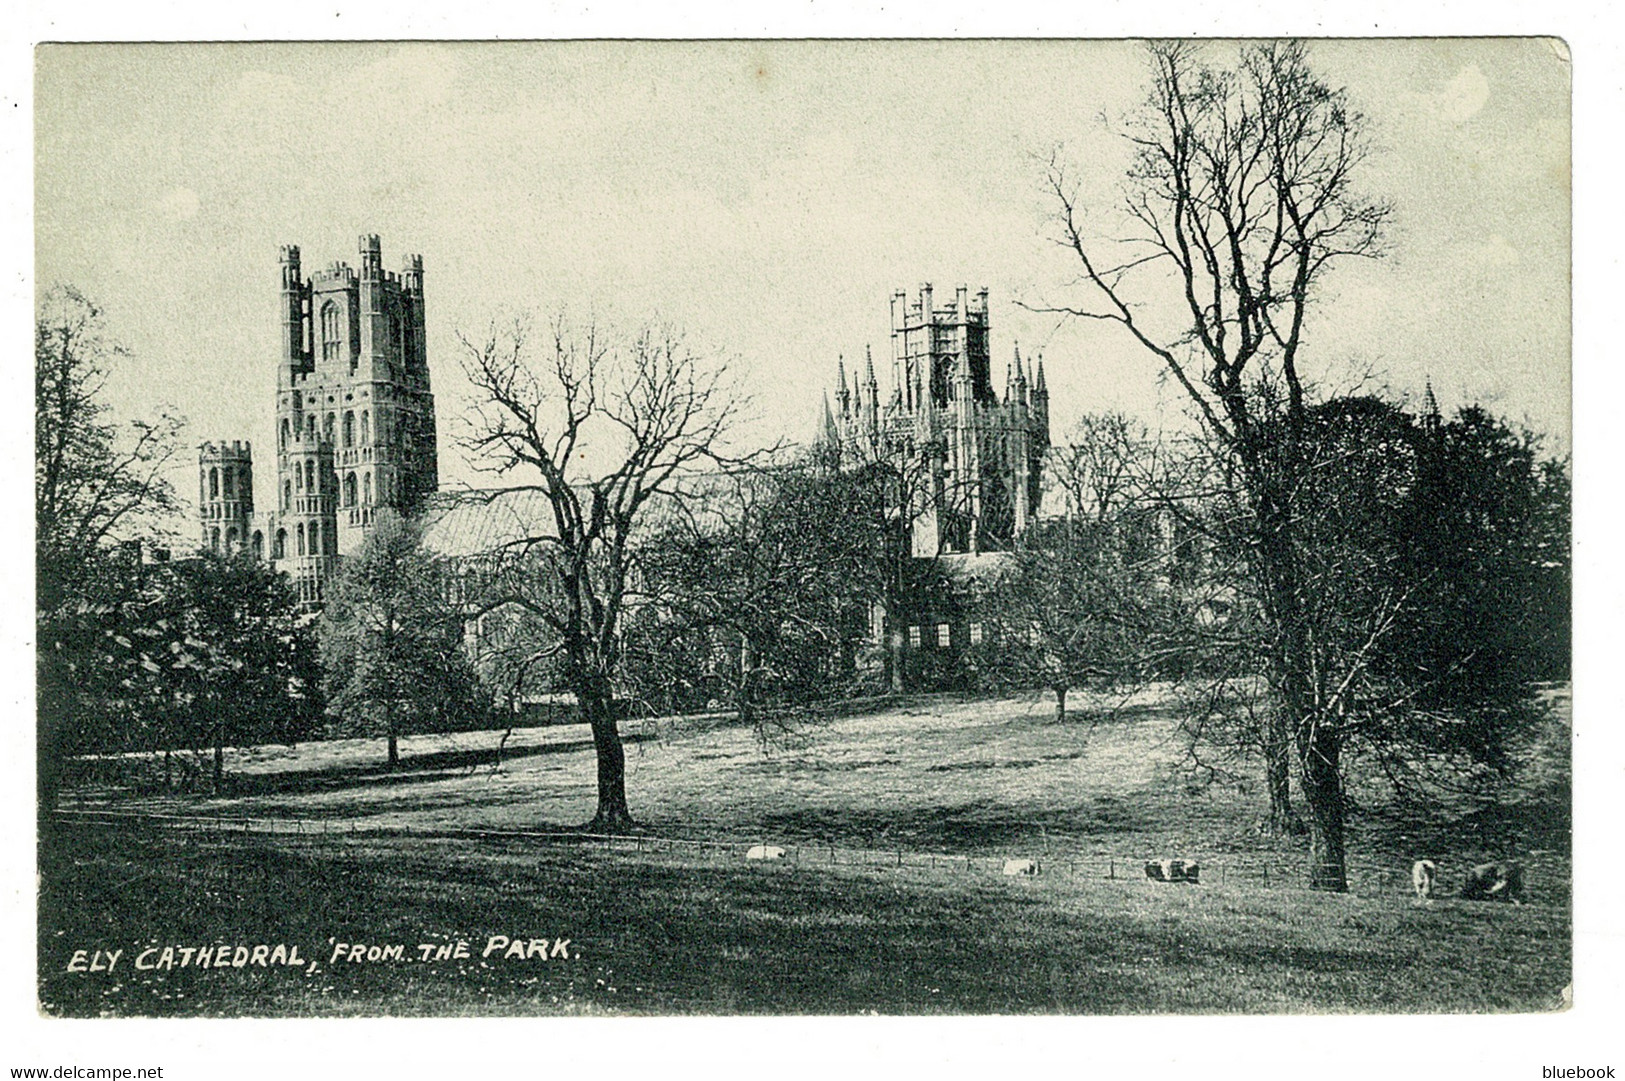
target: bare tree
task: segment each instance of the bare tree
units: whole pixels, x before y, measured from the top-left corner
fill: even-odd
[[[684,483],[703,467],[723,465],[722,446],[743,405],[723,364],[698,354],[675,334],[648,328],[626,342],[613,340],[594,325],[577,330],[560,317],[538,357],[521,322],[476,341],[463,338],[465,371],[481,398],[467,446],[485,468],[515,482],[505,490],[532,492],[544,503],[545,524],[505,543],[475,615],[512,606],[531,612],[554,638],[544,651],[556,654],[584,721],[591,726],[597,759],[598,804],[589,829],[614,832],[634,825],[625,791],[625,758],[614,699],[622,650],[622,622],[629,605],[637,602],[636,562],[640,527],[658,500],[684,501]]]
[[[1267,675],[1275,702],[1267,743],[1273,796],[1283,758],[1291,754],[1309,816],[1313,887],[1346,890],[1343,833],[1344,795],[1340,773],[1344,680],[1315,666],[1311,576],[1304,565],[1295,482],[1303,467],[1299,438],[1308,409],[1300,358],[1308,313],[1329,269],[1341,259],[1377,257],[1390,208],[1359,194],[1354,180],[1368,152],[1364,121],[1341,92],[1314,75],[1301,42],[1269,42],[1245,47],[1235,68],[1209,66],[1188,42],[1151,45],[1152,84],[1143,114],[1127,133],[1137,152],[1124,190],[1131,235],[1112,241],[1091,234],[1074,186],[1059,162],[1052,164],[1048,185],[1058,207],[1059,240],[1078,260],[1085,299],[1045,309],[1117,325],[1152,356],[1185,393],[1205,429],[1234,464],[1248,513],[1251,566],[1269,635]],[[1159,326],[1156,311],[1179,313]]]

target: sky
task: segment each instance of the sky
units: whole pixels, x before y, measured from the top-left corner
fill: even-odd
[[[442,486],[490,483],[469,469],[456,440],[467,401],[458,340],[520,315],[542,323],[560,312],[630,330],[652,323],[680,328],[692,346],[734,364],[752,401],[745,442],[811,438],[840,356],[851,369],[871,346],[887,379],[890,294],[932,281],[939,297],[961,283],[990,290],[995,374],[1016,348],[1045,356],[1057,440],[1083,413],[1120,409],[1172,425],[1183,407],[1147,356],[1115,326],[1069,322],[1022,307],[1078,300],[1075,266],[1055,243],[1054,206],[1042,186],[1052,153],[1078,178],[1091,229],[1104,238],[1123,234],[1118,195],[1128,150],[1121,131],[1144,93],[1144,57],[1128,41],[850,42],[47,45],[36,50],[35,234],[37,282],[72,282],[104,307],[111,332],[132,350],[113,390],[131,416],[166,404],[188,418],[187,442],[243,437],[270,447],[276,360],[277,245],[300,244],[306,270],[356,258],[357,235],[380,233],[386,269],[411,252],[424,256],[429,357],[441,424]],[[1311,63],[1367,116],[1375,148],[1360,186],[1396,206],[1385,259],[1347,263],[1329,277],[1308,329],[1306,369],[1330,388],[1379,387],[1414,404],[1429,378],[1444,409],[1478,401],[1569,446],[1569,67],[1565,46],[1550,39],[1315,42]],[[192,466],[182,465],[176,483],[191,492]]]

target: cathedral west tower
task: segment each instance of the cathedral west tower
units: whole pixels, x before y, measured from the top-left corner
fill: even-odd
[[[383,270],[379,236],[369,234],[359,239],[359,267],[336,261],[305,278],[297,245],[280,248],[279,349],[276,396],[276,487],[253,523],[250,544],[292,577],[302,602],[318,606],[342,556],[357,550],[381,507],[409,515],[438,487],[435,411],[426,356],[422,257],[409,254],[400,273]],[[203,509],[205,545],[225,550],[226,544],[209,545],[215,526],[233,527],[223,498],[207,499]],[[200,452],[200,491],[209,492],[210,469],[225,477],[223,443]],[[248,451],[245,443],[235,475],[246,480]]]

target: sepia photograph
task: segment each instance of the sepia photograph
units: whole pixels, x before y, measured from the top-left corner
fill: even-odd
[[[34,1010],[45,1020],[183,1019],[1240,1015],[1532,1015],[1556,1019],[1576,1004],[1573,628],[1572,43],[1558,37],[1190,38],[53,42],[33,46],[34,588]]]

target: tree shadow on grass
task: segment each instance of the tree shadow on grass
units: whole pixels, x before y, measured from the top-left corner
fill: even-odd
[[[1098,916],[1045,919],[1024,891],[969,885],[948,890],[901,878],[635,858],[507,841],[472,849],[466,843],[386,841],[295,850],[263,837],[184,847],[173,837],[123,830],[84,838],[73,860],[47,860],[40,906],[40,993],[47,1012],[69,1016],[265,1016],[294,1014],[797,1013],[1123,1012],[1137,1009],[1151,992],[1134,962],[1155,945],[1140,929]],[[111,981],[64,976],[57,952],[91,939],[126,942],[301,942],[321,955],[318,978],[291,971],[182,969],[133,975],[114,995]],[[467,938],[468,956],[438,964],[327,964],[331,942],[452,941]],[[570,938],[573,956],[541,963],[489,962],[481,955],[494,934]],[[138,895],[120,884],[133,854],[156,875]]]
[[[848,808],[810,807],[766,814],[761,821],[761,831],[775,838],[939,851],[952,853],[1033,849],[1054,838],[1132,834],[1150,829],[1153,824],[1120,801],[1098,801],[1063,807],[1014,806],[983,799],[950,806],[910,808]]]
[[[456,749],[401,756],[400,764],[392,771],[382,762],[340,767],[226,775],[227,794],[234,797],[293,796],[319,794],[360,787],[383,787],[462,777],[478,769],[540,756],[565,755],[592,751],[594,743],[589,739],[533,745],[523,745],[505,750],[499,755],[495,748]],[[641,734],[628,734],[622,737],[625,744],[637,744],[650,737]]]

